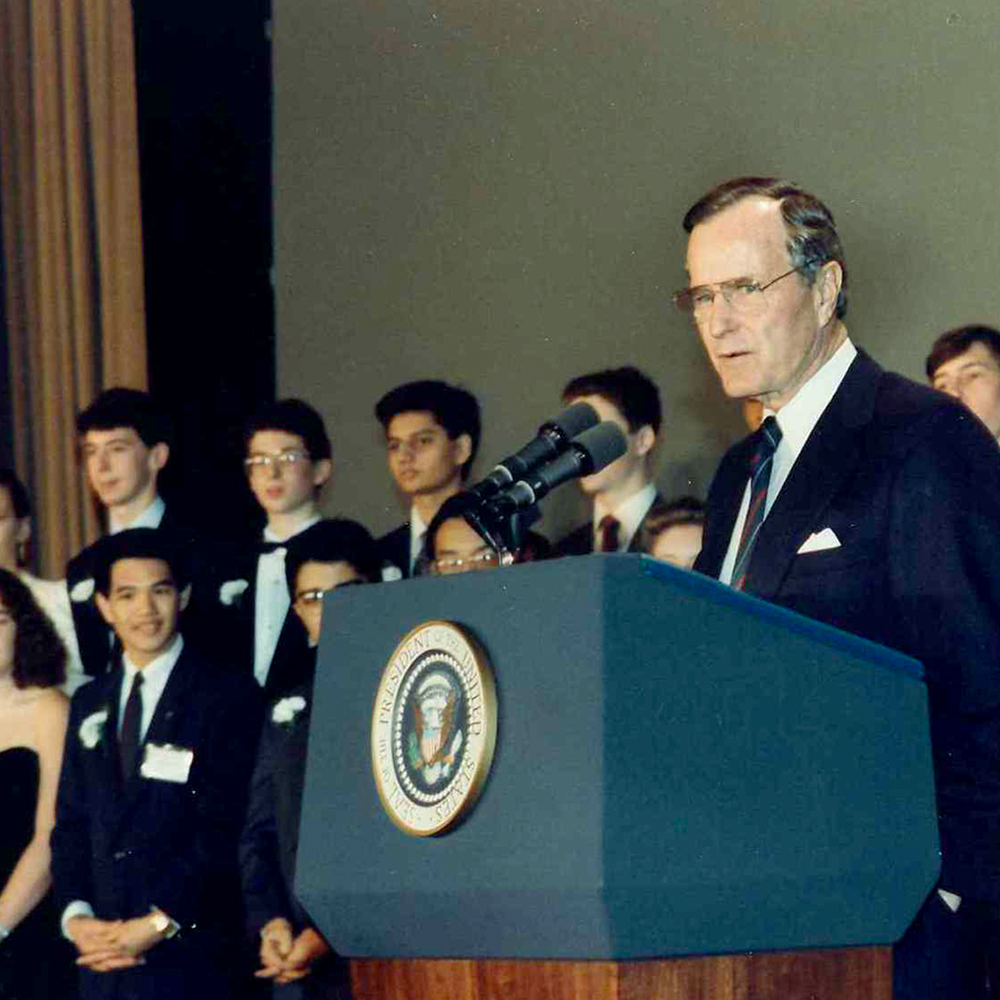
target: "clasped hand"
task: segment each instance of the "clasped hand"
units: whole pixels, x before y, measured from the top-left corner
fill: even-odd
[[[67,921],[66,929],[79,953],[77,964],[98,972],[107,972],[144,964],[143,954],[161,940],[162,936],[153,925],[148,916],[139,917],[126,920],[102,920],[97,918],[80,916]]]
[[[259,978],[269,978],[280,984],[286,984],[302,978],[308,974],[313,963],[330,952],[329,946],[318,932],[308,926],[296,936],[288,919],[278,917],[271,920],[261,930],[260,960],[263,967],[254,974]]]

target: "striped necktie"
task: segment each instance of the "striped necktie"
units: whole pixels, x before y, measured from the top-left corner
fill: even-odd
[[[748,509],[736,556],[731,581],[732,587],[738,590],[744,589],[752,552],[765,516],[766,501],[775,451],[782,437],[781,429],[774,417],[769,415],[762,424],[758,433],[758,442],[750,461],[751,491]]]

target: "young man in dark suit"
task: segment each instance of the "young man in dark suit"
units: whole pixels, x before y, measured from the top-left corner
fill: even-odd
[[[321,417],[313,407],[299,399],[281,399],[264,407],[248,421],[244,433],[246,475],[250,488],[267,519],[262,535],[233,550],[224,561],[214,587],[226,643],[236,661],[246,665],[268,697],[287,685],[286,680],[272,670],[272,664],[291,663],[304,646],[303,630],[289,613],[291,603],[285,568],[286,555],[294,541],[320,521],[319,496],[332,471],[331,444]]]
[[[378,540],[379,549],[386,563],[397,568],[402,577],[411,577],[417,571],[427,527],[445,500],[457,494],[468,476],[478,448],[481,430],[479,404],[471,393],[440,381],[424,380],[404,384],[390,391],[376,403],[375,413],[385,433],[389,469],[398,488],[410,503],[409,520]]]
[[[178,622],[191,593],[175,542],[167,531],[138,527],[103,540],[95,567],[98,608],[118,637],[123,648],[122,666],[78,690],[72,704],[51,843],[53,881],[64,934],[78,949],[82,998],[131,997],[154,1000],[199,996],[237,997],[242,918],[236,848],[261,721],[261,694],[249,678],[229,665],[207,661],[183,642]]]
[[[109,535],[130,527],[170,527],[179,530],[174,510],[167,507],[157,490],[158,475],[169,459],[171,434],[170,421],[146,392],[116,386],[100,394],[77,418],[77,430],[89,485],[105,514]],[[85,548],[67,564],[67,582],[78,643],[85,672],[91,676],[101,675],[109,669],[112,652],[112,643],[108,627],[93,601],[96,556],[99,542]]]
[[[295,868],[317,648],[320,636],[324,595],[341,588],[380,580],[381,559],[368,531],[353,521],[333,519],[319,522],[289,552],[286,565],[294,612],[308,635],[309,653],[297,683],[272,705],[266,717],[240,851],[248,919],[252,933],[259,935],[261,968],[256,975],[280,984],[303,980],[305,994],[332,998],[345,980],[345,967],[330,956],[330,949],[292,892]]]
[[[594,407],[601,419],[615,422],[625,433],[628,451],[601,471],[579,479],[579,487],[592,503],[592,518],[555,544],[552,553],[554,557],[602,552],[639,551],[639,533],[646,515],[656,499],[654,457],[662,416],[658,389],[649,377],[631,365],[619,368],[591,373],[572,379],[563,390],[563,401],[568,405],[583,401]]]
[[[704,545],[694,568],[750,593],[911,655],[925,665],[943,861],[939,884],[894,952],[895,994],[907,1000],[985,997],[987,941],[996,937],[1000,908],[1000,578],[996,549],[1000,531],[1000,454],[983,424],[954,400],[884,370],[852,344],[843,321],[847,306],[845,258],[832,215],[818,199],[790,183],[765,178],[740,178],[713,188],[686,214],[688,287],[674,295],[678,306],[690,314],[728,397],[761,399],[765,411],[761,428],[725,455],[709,493]]]
[[[947,331],[936,339],[926,360],[925,368],[928,379],[934,388],[960,399],[984,424],[994,438],[1000,443],[1000,331],[988,326],[968,325]]]

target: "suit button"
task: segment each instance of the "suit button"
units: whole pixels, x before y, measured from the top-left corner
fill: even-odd
[[[118,850],[113,855],[113,861],[122,861],[127,857],[129,852],[126,850]]]

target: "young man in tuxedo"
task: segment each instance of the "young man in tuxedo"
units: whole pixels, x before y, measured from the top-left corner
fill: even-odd
[[[261,967],[256,975],[280,984],[302,980],[306,994],[332,998],[345,981],[345,967],[331,958],[329,947],[293,894],[293,886],[317,650],[321,632],[324,596],[336,590],[380,580],[381,560],[371,535],[357,522],[335,519],[318,522],[289,551],[287,559],[288,586],[293,596],[293,608],[309,639],[308,659],[295,685],[271,706],[266,718],[251,789],[250,805],[240,847],[240,855],[248,919],[252,932],[259,935]]]
[[[624,431],[628,445],[627,452],[597,473],[579,479],[579,487],[592,503],[592,520],[573,531],[554,546],[552,556],[580,555],[596,552],[615,552],[638,551],[638,537],[645,517],[657,497],[654,475],[654,454],[661,423],[661,407],[658,389],[649,377],[631,365],[580,376],[571,380],[564,389],[563,400],[568,405],[579,402],[590,403],[602,419],[613,421]]]
[[[168,508],[156,489],[158,476],[170,457],[171,423],[146,392],[117,386],[101,393],[77,418],[77,431],[89,486],[104,512],[108,533],[112,535],[129,527],[168,527],[180,531],[172,506]],[[98,676],[108,671],[112,653],[112,643],[108,627],[93,601],[96,554],[99,542],[84,549],[67,564],[67,581],[74,623],[84,670],[89,676]]]
[[[176,541],[167,530],[129,529],[101,541],[95,567],[98,608],[122,643],[122,665],[78,690],[72,704],[51,843],[53,882],[65,935],[79,951],[81,997],[86,999],[127,997],[155,1000],[189,996],[238,997],[241,910],[237,846],[260,725],[262,701],[257,685],[231,665],[206,661],[183,640],[178,623],[191,591]]]
[[[758,597],[909,654],[923,663],[928,692],[942,860],[941,879],[894,952],[895,997],[910,1000],[986,997],[986,965],[1000,921],[1000,573],[995,550],[1000,531],[1000,453],[986,427],[952,399],[884,370],[854,345],[845,326],[847,267],[832,213],[818,198],[784,180],[747,177],[719,184],[693,205],[684,218],[689,282],[673,299],[691,318],[728,397],[761,400],[765,415],[759,430],[732,448],[722,460],[707,501],[704,543],[694,568]]]
[[[409,521],[378,540],[379,548],[386,563],[396,567],[404,577],[411,577],[417,571],[427,527],[445,500],[457,494],[468,476],[478,448],[481,430],[479,404],[471,393],[440,381],[424,380],[399,385],[380,399],[374,411],[385,433],[389,469],[398,488],[410,503]]]
[[[1000,443],[1000,331],[988,326],[972,325],[947,331],[936,339],[926,360],[926,374],[933,387],[959,399],[981,420],[994,438]]]
[[[267,519],[262,536],[232,552],[217,582],[217,597],[225,616],[227,641],[236,659],[252,668],[253,677],[269,697],[287,684],[271,665],[292,662],[305,643],[300,626],[288,615],[291,603],[284,562],[291,542],[322,519],[317,506],[320,494],[332,471],[331,444],[321,417],[313,407],[299,399],[283,399],[267,405],[250,419],[244,433],[246,474],[250,488]]]

